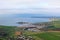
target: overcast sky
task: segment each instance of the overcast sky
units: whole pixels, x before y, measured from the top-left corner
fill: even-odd
[[[43,13],[41,14],[46,14],[59,15],[60,11],[60,0],[0,0],[0,14],[11,14],[15,13],[13,14],[21,13],[19,14],[26,13],[41,13],[39,14]]]

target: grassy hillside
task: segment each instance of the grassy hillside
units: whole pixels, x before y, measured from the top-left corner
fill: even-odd
[[[42,39],[45,40],[60,40],[60,35],[59,37],[60,34],[58,33],[46,32],[45,33],[37,34],[32,34],[36,36],[37,36],[37,37]],[[56,34],[56,35],[55,36],[55,34]],[[58,36],[58,34],[59,34],[59,35]]]
[[[15,28],[15,26],[0,26],[0,33],[2,33],[3,32],[8,34],[8,36],[13,36],[15,31],[16,26]]]
[[[34,40],[60,40],[60,32],[35,32],[37,33],[31,32],[26,32],[25,36],[26,35],[29,35],[33,37],[34,38],[36,39]]]
[[[56,28],[60,28],[60,21],[52,21],[53,24],[51,25],[54,25]]]

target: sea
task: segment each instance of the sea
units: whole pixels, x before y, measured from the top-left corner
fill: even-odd
[[[42,17],[40,16],[44,17],[42,15],[38,15],[28,14],[17,14],[19,15],[15,14],[3,14],[1,15],[0,16],[0,25],[11,26],[18,26],[23,24],[18,24],[18,22],[28,22],[33,23],[44,22],[48,22],[49,20],[49,18],[33,18],[36,16]]]

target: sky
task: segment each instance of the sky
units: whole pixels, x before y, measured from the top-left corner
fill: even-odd
[[[35,18],[37,19],[33,18],[25,18],[27,19],[23,18],[19,18],[22,17],[26,17],[37,16],[60,16],[60,0],[0,0],[0,25],[16,25],[16,21],[24,21],[31,22],[35,22],[39,21],[37,22],[43,21],[47,21],[49,19],[44,20],[46,19],[41,19],[39,18],[40,19]],[[22,14],[23,14],[23,15],[22,16]],[[33,14],[33,15],[32,16],[32,14]],[[27,16],[27,15],[28,15],[29,16]]]
[[[56,15],[60,16],[59,13],[60,15],[60,0],[0,0],[0,14],[21,14],[25,13],[38,14],[36,13],[40,14],[43,14]]]

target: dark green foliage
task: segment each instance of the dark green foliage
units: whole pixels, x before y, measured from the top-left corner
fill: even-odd
[[[0,40],[8,40],[11,36],[12,38],[16,35],[14,35],[16,26],[0,26]]]

